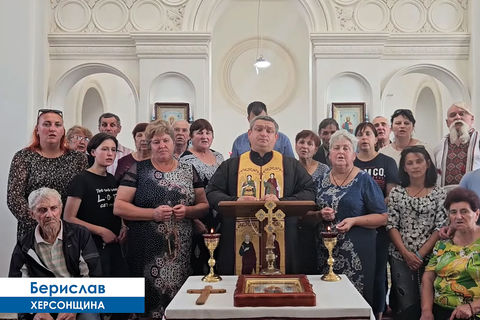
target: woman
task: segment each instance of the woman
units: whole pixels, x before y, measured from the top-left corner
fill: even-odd
[[[185,163],[179,162],[173,157],[174,146],[172,129],[166,121],[158,120],[149,124],[146,129],[145,134],[151,149],[151,158],[134,164],[125,175],[120,184],[114,204],[114,213],[128,221],[129,233],[127,244],[127,260],[132,276],[145,277],[146,299],[146,316],[150,318],[162,318],[166,307],[188,276],[190,271],[190,259],[192,231],[192,219],[200,218],[209,210],[202,182],[193,167]]]
[[[13,157],[10,169],[7,192],[7,203],[10,210],[18,220],[17,233],[18,239],[35,227],[36,223],[29,213],[27,197],[32,191],[42,187],[48,187],[56,190],[61,194],[63,203],[66,199],[66,190],[72,178],[87,167],[87,160],[85,154],[67,149],[65,145],[65,131],[63,123],[63,115],[62,111],[50,109],[39,109],[37,119],[37,123],[33,131],[32,143],[27,147],[17,152]]]
[[[421,145],[425,146],[430,155],[432,156],[433,152],[429,146],[425,143],[419,140],[412,137],[413,132],[416,121],[413,115],[411,110],[407,109],[398,109],[391,115],[391,129],[394,134],[394,138],[393,142],[389,144],[385,147],[378,151],[394,159],[398,165],[400,159],[401,151],[408,146]]]
[[[200,178],[206,186],[218,167],[224,160],[222,154],[216,151],[210,149],[214,135],[213,128],[207,120],[203,119],[196,119],[190,126],[190,138],[193,145],[180,156],[180,161],[192,165],[198,173]],[[202,234],[213,228],[218,231],[219,225],[216,211],[212,210],[202,219],[195,219],[194,222],[195,227],[193,240],[191,261],[194,275],[202,275],[209,271],[207,262],[209,258],[209,252],[205,246]]]
[[[119,182],[123,177],[123,176],[129,169],[134,163],[144,160],[148,159],[150,156],[150,150],[147,141],[145,137],[145,130],[148,124],[149,123],[138,123],[133,129],[132,133],[134,140],[136,151],[127,155],[123,157],[118,160],[118,165],[115,172],[115,179]]]
[[[354,166],[356,139],[353,135],[344,130],[339,130],[333,134],[330,140],[329,159],[332,165],[330,172],[322,177],[318,182],[316,200],[317,204],[320,208],[321,217],[326,223],[337,221],[336,228],[339,232],[338,243],[334,250],[335,263],[334,268],[335,272],[345,274],[369,303],[373,306],[373,291],[375,267],[375,251],[371,251],[376,242],[376,228],[385,225],[387,220],[386,207],[381,190],[372,178],[365,172]],[[318,243],[318,261],[323,273],[328,272],[327,260],[328,254],[322,239]]]
[[[357,156],[354,162],[354,165],[369,174],[379,186],[382,192],[385,199],[393,187],[399,184],[398,177],[398,169],[395,160],[383,154],[378,153],[375,149],[378,134],[373,124],[368,122],[363,122],[358,125],[355,130],[355,135],[358,139],[357,150]],[[386,305],[387,283],[387,267],[389,238],[386,230],[384,226],[377,228],[375,280],[374,289],[374,303],[372,307],[374,313],[377,319],[381,319]]]
[[[329,170],[328,166],[320,162],[313,159],[313,157],[317,152],[320,145],[320,138],[313,131],[309,130],[302,130],[296,135],[295,142],[295,150],[298,156],[299,160],[301,164],[307,171],[312,177],[315,183],[320,177]]]
[[[312,177],[315,184],[319,183],[318,182],[329,169],[327,165],[313,159],[313,157],[317,152],[320,145],[320,139],[312,130],[302,130],[295,136],[295,150],[298,156],[300,163]],[[318,273],[318,269],[317,264],[311,262],[317,260],[316,243],[317,241],[316,234],[318,219],[311,214],[315,214],[315,212],[308,212],[306,216],[299,218],[298,228],[301,235],[298,239],[299,243],[298,248],[300,251],[300,264],[306,274],[314,274]]]
[[[396,319],[418,319],[420,315],[420,290],[419,285],[424,269],[424,265],[435,243],[439,239],[438,229],[446,223],[446,214],[443,204],[445,197],[445,192],[443,188],[435,186],[437,177],[436,170],[426,149],[422,146],[412,146],[404,149],[401,154],[399,173],[400,186],[393,188],[389,196],[388,205],[390,215],[388,219],[387,227],[392,243],[389,249],[392,281],[390,304]]]
[[[113,214],[113,205],[117,190],[117,183],[114,177],[107,171],[107,167],[114,162],[118,142],[116,138],[106,133],[98,133],[91,139],[87,147],[88,153],[95,159],[93,165],[73,178],[68,189],[68,196],[64,211],[64,219],[69,222],[83,225],[91,232],[101,258],[103,276],[127,276],[126,270],[119,243],[125,239],[126,233],[126,227],[121,225],[121,219]]]
[[[93,136],[90,130],[84,127],[77,125],[75,125],[68,130],[66,134],[68,145],[69,149],[78,151],[84,153],[86,152],[88,142]]]
[[[438,241],[435,245],[432,255],[423,275],[421,292],[422,310],[421,320],[442,319],[479,319],[473,316],[480,313],[480,227],[476,223],[480,214],[480,200],[473,191],[458,187],[450,191],[445,200],[445,207],[448,212],[451,227],[456,230],[452,239]]]

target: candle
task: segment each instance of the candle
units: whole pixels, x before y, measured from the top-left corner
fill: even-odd
[[[335,238],[338,234],[339,233],[335,230],[331,230],[333,229],[329,226],[327,226],[327,230],[326,231],[322,231],[321,234],[323,238]]]
[[[220,237],[220,233],[214,233],[214,230],[215,229],[211,228],[210,233],[207,233],[203,234],[203,237],[209,239],[213,239],[218,238]]]

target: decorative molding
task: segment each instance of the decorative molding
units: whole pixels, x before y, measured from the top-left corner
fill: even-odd
[[[187,0],[72,0],[50,0],[51,6],[54,18],[50,26],[51,33],[69,33],[73,32],[96,33],[111,33],[115,32],[128,33],[135,31],[145,32],[154,31],[168,31],[177,32],[182,29],[183,22]],[[140,13],[139,10],[143,6],[151,6]],[[155,11],[148,11],[154,8],[160,13],[155,16]],[[146,22],[141,20],[146,17],[142,15],[149,15]],[[84,13],[82,16],[78,8],[82,8]]]
[[[360,31],[375,32],[406,33],[418,32],[419,33],[436,33],[467,32],[468,21],[468,17],[465,13],[468,9],[468,0],[357,0],[353,1],[349,0],[335,0],[334,9],[334,18],[338,29],[332,31],[347,32],[356,32]],[[376,26],[371,19],[362,21],[362,10],[369,6],[372,8],[375,4],[380,10],[382,16],[374,15],[372,20],[379,20]]]
[[[115,0],[101,0],[95,4],[93,10],[92,19],[96,27],[102,32],[108,33],[111,32],[118,32],[123,29],[128,21],[129,17],[128,10],[127,6],[121,1]],[[118,16],[113,16],[115,9],[120,11]]]
[[[322,34],[311,34],[314,58],[318,59],[323,58],[333,58],[337,59],[348,58],[383,59],[435,59],[466,60],[469,56],[470,34],[465,33],[451,34],[447,35],[443,34],[412,34],[364,33],[360,34],[354,33],[339,33],[335,34],[327,33]]]
[[[97,59],[127,59],[150,58],[207,58],[209,53],[210,35],[203,33],[165,33],[161,34],[157,33],[132,33],[131,35],[119,34],[100,34],[92,35],[81,33],[79,34],[50,34],[48,38],[50,46],[50,58],[55,60],[72,59],[88,60]]]
[[[269,59],[272,63],[272,68],[276,68],[276,72],[263,80],[269,83],[279,83],[284,86],[270,95],[272,99],[269,103],[269,114],[275,114],[284,108],[293,96],[295,91],[296,75],[295,63],[290,52],[284,47],[271,39],[263,38],[262,43],[263,53],[270,52],[270,57]],[[219,84],[226,99],[239,110],[243,112],[249,101],[245,101],[238,92],[238,84],[234,81],[235,71],[239,77],[245,76],[240,74],[239,68],[236,63],[242,59],[242,56],[248,56],[248,52],[254,51],[250,65],[253,74],[254,69],[253,64],[255,58],[258,42],[256,38],[251,38],[236,44],[226,53],[221,66],[221,80]],[[268,71],[267,70],[259,70],[259,73]],[[281,78],[278,78],[278,74],[282,74]],[[245,68],[242,64],[240,69]],[[284,80],[284,84],[279,79]]]

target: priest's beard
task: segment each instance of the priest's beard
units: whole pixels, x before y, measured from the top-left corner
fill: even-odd
[[[449,129],[450,131],[449,140],[450,138],[450,143],[457,143],[464,144],[468,142],[470,138],[469,133],[470,128],[465,122],[461,120],[458,120],[451,124]],[[456,125],[458,124],[461,123],[461,125],[458,129]]]

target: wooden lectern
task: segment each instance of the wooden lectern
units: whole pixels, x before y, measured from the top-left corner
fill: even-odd
[[[228,255],[234,259],[234,274],[256,274],[266,270],[268,265],[265,257],[269,253],[270,269],[272,265],[271,259],[275,259],[275,268],[280,269],[281,273],[293,272],[297,274],[299,262],[294,253],[298,251],[297,234],[297,221],[299,217],[316,208],[315,201],[279,201],[275,202],[255,201],[220,201],[219,206],[219,211],[229,226],[221,233],[230,250],[234,249],[234,255]],[[267,230],[274,235],[267,238]],[[223,247],[224,251],[229,249]],[[224,234],[233,232],[234,234]]]

